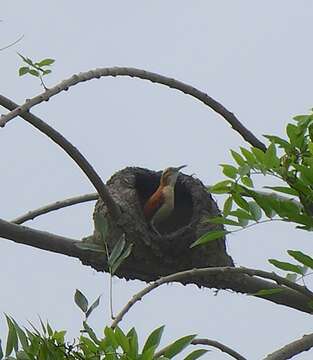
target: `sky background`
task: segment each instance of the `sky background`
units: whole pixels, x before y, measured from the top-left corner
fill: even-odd
[[[52,74],[47,79],[47,87],[52,86],[75,73],[99,67],[118,66],[136,67],[166,75],[188,83],[206,92],[236,114],[241,121],[260,138],[264,134],[283,135],[286,124],[296,114],[306,113],[313,107],[312,90],[312,38],[313,2],[304,0],[246,1],[100,1],[84,2],[55,0],[51,2],[10,0],[1,2],[0,48],[24,34],[24,38],[16,46],[1,52],[0,76],[3,94],[19,103],[42,92],[38,79],[27,77],[19,78],[17,71],[21,63],[16,51],[35,60],[51,57],[56,59]],[[126,166],[139,166],[157,170],[187,163],[186,174],[194,174],[206,184],[212,184],[222,179],[219,163],[231,162],[229,151],[245,145],[243,139],[220,117],[207,107],[192,98],[163,86],[136,79],[124,78],[105,78],[80,84],[32,110],[64,135],[82,151],[104,180]],[[145,298],[128,313],[121,325],[124,330],[136,325],[141,341],[156,327],[165,324],[164,344],[179,337],[192,333],[222,342],[240,352],[249,359],[258,359],[306,333],[312,332],[312,322],[307,314],[247,296],[224,292],[214,295],[212,290],[174,284],[159,288]],[[68,329],[70,339],[77,334],[83,317],[72,301],[75,289],[79,288],[91,301],[103,293],[101,307],[90,317],[90,324],[100,333],[109,320],[108,293],[109,276],[82,265],[78,260],[16,244],[4,239],[0,243],[0,278],[2,287],[0,305],[0,312],[10,314],[23,325],[28,319],[38,324],[38,315],[50,321],[55,328]],[[0,131],[1,173],[1,218],[11,219],[27,211],[57,200],[94,191],[86,177],[64,152],[18,117]],[[295,230],[292,225],[275,223],[261,225],[229,237],[227,241],[228,250],[237,265],[273,271],[268,258],[287,260],[286,249],[298,249],[312,254],[311,234]],[[78,239],[91,233],[93,204],[88,203],[45,215],[24,225]],[[114,279],[114,308],[117,313],[133,294],[146,286],[143,282]],[[202,358],[226,359],[227,355],[215,350]],[[0,336],[3,341],[7,332],[3,315],[0,324]],[[303,353],[298,359],[311,359],[313,354]]]

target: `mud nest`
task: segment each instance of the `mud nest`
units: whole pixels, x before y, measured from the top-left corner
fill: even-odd
[[[112,250],[117,240],[124,232],[126,241],[133,244],[131,255],[121,265],[116,275],[128,279],[137,279],[147,281],[152,281],[162,276],[185,270],[202,267],[233,266],[232,258],[226,253],[225,238],[221,238],[202,246],[190,248],[191,244],[201,236],[209,231],[221,229],[221,225],[214,225],[203,221],[220,214],[217,205],[202,183],[193,177],[181,173],[178,177],[175,189],[175,208],[168,220],[158,227],[161,236],[152,230],[143,215],[143,207],[148,198],[152,195],[159,185],[161,173],[137,167],[127,167],[113,175],[106,184],[114,200],[121,209],[122,215],[116,223],[110,217],[106,207],[100,199],[96,204],[94,214],[99,213],[107,219],[109,224],[109,231],[106,240],[110,252]],[[94,254],[94,261],[88,261],[95,269],[107,271],[107,264],[100,255]],[[96,230],[93,235],[83,240],[95,243],[100,242],[100,237]]]

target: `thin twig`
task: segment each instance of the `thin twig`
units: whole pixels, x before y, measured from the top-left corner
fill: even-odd
[[[86,175],[94,186],[102,200],[107,205],[109,212],[113,219],[117,220],[120,215],[120,210],[100,177],[92,166],[76,147],[69,142],[66,138],[38,117],[28,112],[23,112],[20,116],[25,120],[51,139],[63,149],[76,163]],[[16,109],[20,107],[10,100],[2,95],[0,95],[0,105],[12,111]]]
[[[74,205],[86,202],[97,200],[99,197],[98,193],[89,193],[91,194],[87,194],[69,198],[62,200],[57,201],[36,209],[28,212],[10,221],[13,223],[16,224],[21,224],[29,220],[32,220],[41,215],[57,210]]]
[[[1,128],[5,126],[7,122],[29,110],[34,106],[48,100],[57,94],[81,82],[88,81],[92,79],[109,76],[128,76],[148,80],[154,83],[158,83],[180,91],[193,97],[199,100],[219,114],[231,125],[233,129],[239,133],[248,143],[263,150],[266,150],[266,146],[240,122],[234,114],[228,110],[221,104],[203,92],[183,82],[155,73],[135,68],[121,67],[113,67],[111,68],[101,68],[80,73],[74,75],[35,97],[26,101],[24,104],[6,114],[1,116],[0,124]]]
[[[0,51],[2,51],[13,46],[19,42],[23,39],[25,35],[24,34],[20,36],[17,40],[12,43],[9,43],[11,44],[5,46],[1,48],[0,47]]]
[[[308,289],[302,286],[297,284],[290,281],[285,278],[281,277],[276,274],[260,270],[246,268],[220,267],[213,267],[207,268],[194,269],[180,272],[163,277],[153,282],[142,290],[133,296],[117,315],[112,323],[111,327],[115,328],[125,315],[135,303],[139,301],[146,295],[156,288],[166,283],[178,281],[184,279],[201,275],[210,275],[232,273],[239,273],[248,275],[252,277],[256,276],[275,281],[277,284],[286,286],[287,288],[292,289],[308,298],[308,302],[313,299],[313,293]]]
[[[305,335],[300,339],[294,341],[284,346],[278,350],[269,355],[264,358],[264,360],[286,360],[291,358],[305,351],[306,351],[310,350],[313,346],[313,333],[307,335]]]

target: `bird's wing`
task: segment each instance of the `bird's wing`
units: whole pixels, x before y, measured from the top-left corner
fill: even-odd
[[[144,207],[144,214],[147,220],[151,220],[155,214],[159,209],[162,205],[164,201],[164,195],[161,189],[159,188],[149,199],[146,203]]]

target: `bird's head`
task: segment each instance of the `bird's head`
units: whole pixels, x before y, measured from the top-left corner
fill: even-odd
[[[165,169],[162,174],[160,184],[164,186],[174,186],[176,182],[179,172],[182,168],[186,167],[188,165],[181,165],[183,166],[175,167],[170,167]]]

